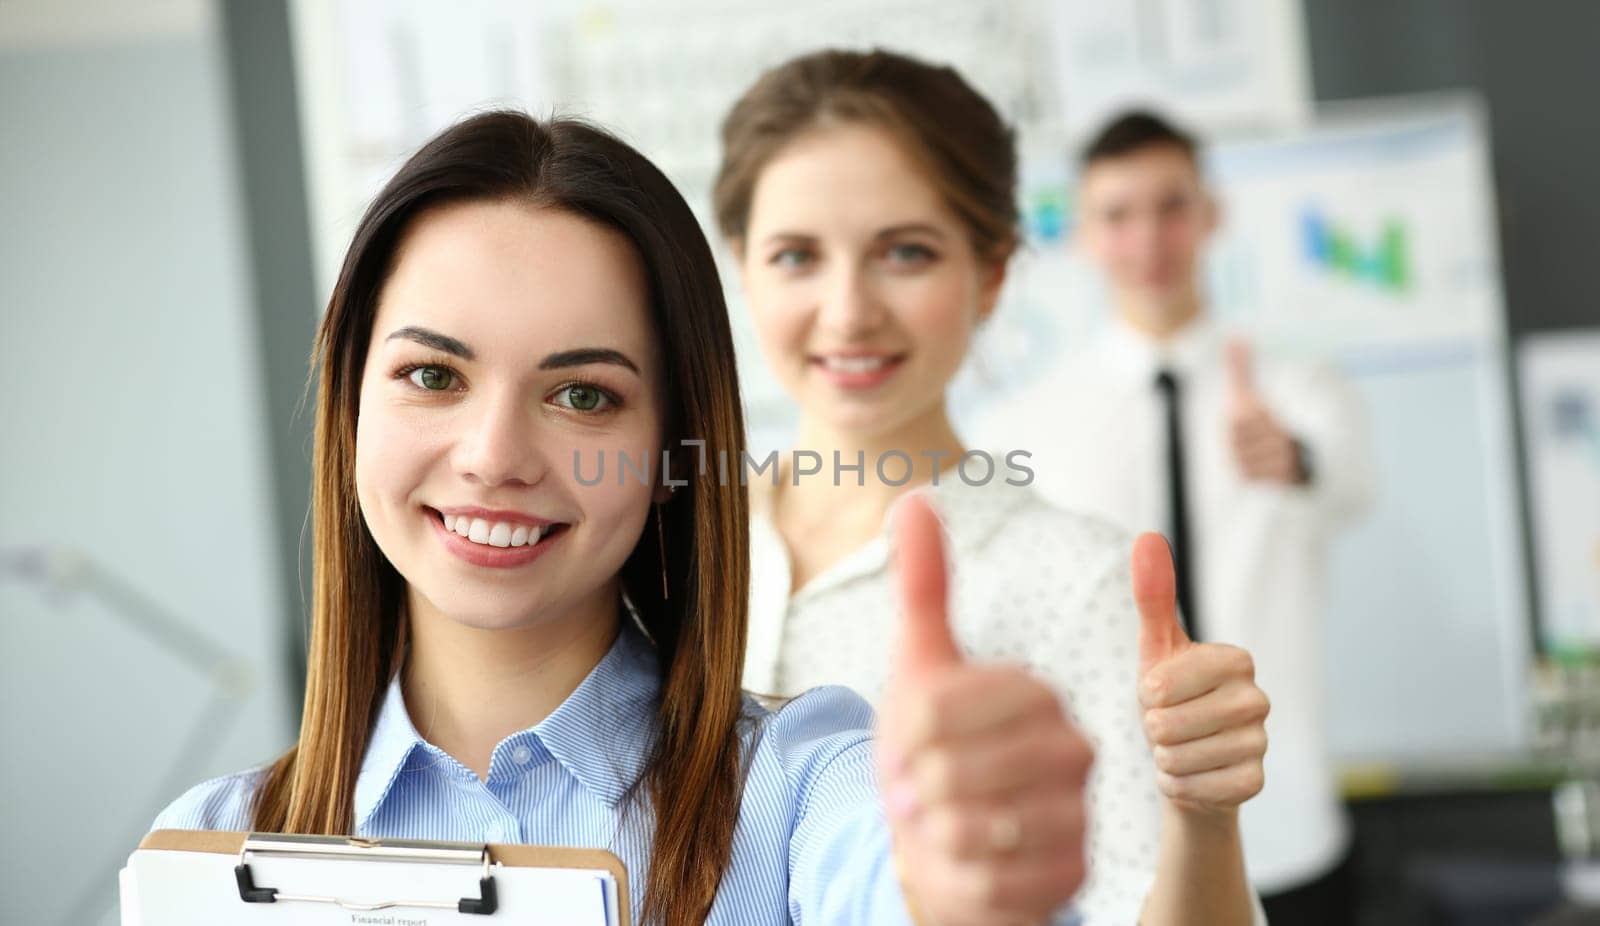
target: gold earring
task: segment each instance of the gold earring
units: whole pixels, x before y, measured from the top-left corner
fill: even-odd
[[[661,569],[662,593],[663,600],[669,599],[668,580],[666,566],[666,558],[661,507],[661,503],[655,503],[655,509],[658,539],[658,550]]]

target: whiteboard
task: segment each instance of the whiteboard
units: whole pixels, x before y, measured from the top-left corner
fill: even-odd
[[[1258,331],[1266,343],[1325,357],[1340,366],[1365,398],[1371,424],[1379,497],[1364,521],[1341,534],[1333,546],[1326,619],[1331,745],[1346,760],[1430,760],[1518,751],[1526,742],[1526,681],[1531,645],[1494,197],[1484,112],[1471,97],[1444,97],[1323,111],[1315,129],[1288,138],[1221,147],[1209,165],[1227,200],[1229,229],[1213,255],[1213,295],[1225,318]]]
[[[1550,333],[1524,339],[1517,347],[1526,449],[1542,645],[1550,650],[1600,652],[1600,328],[1581,331]]]

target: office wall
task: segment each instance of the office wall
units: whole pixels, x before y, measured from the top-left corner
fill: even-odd
[[[1501,219],[1501,241],[1510,333],[1600,325],[1600,289],[1595,284],[1600,237],[1600,126],[1592,96],[1600,84],[1596,37],[1600,35],[1600,5],[1586,0],[1546,0],[1536,3],[1474,0],[1303,0],[1312,66],[1312,88],[1319,101],[1466,88],[1479,91],[1488,105]]]
[[[205,0],[147,3],[25,0],[0,5],[0,250],[0,393],[5,449],[0,486],[0,738],[6,745],[0,773],[0,889],[9,923],[114,923],[115,872],[161,806],[189,783],[265,760],[287,745],[290,728],[281,649],[286,614],[270,489],[269,450],[243,204],[229,113],[226,63],[216,8]],[[243,658],[232,681],[253,680],[246,695],[216,700],[212,680],[127,620],[138,599]],[[36,575],[28,550],[75,550],[127,589],[104,597],[92,587],[62,588]]]

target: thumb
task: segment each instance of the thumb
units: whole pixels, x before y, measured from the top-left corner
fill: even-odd
[[[897,664],[902,675],[912,677],[961,662],[961,657],[949,626],[947,608],[947,578],[941,526],[937,516],[923,497],[913,492],[898,503],[893,524],[899,607],[902,612]]]
[[[1175,573],[1171,549],[1164,537],[1158,533],[1146,532],[1137,537],[1133,545],[1131,568],[1133,596],[1140,615],[1139,644],[1139,673],[1141,677],[1156,665],[1187,647],[1189,640],[1178,618]]]
[[[1227,345],[1227,364],[1235,407],[1252,407],[1256,404],[1254,383],[1252,350],[1248,341],[1242,338],[1232,338]]]

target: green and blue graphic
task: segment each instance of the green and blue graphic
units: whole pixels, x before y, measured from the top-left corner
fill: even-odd
[[[1357,235],[1344,225],[1333,222],[1319,208],[1307,206],[1302,212],[1302,238],[1305,257],[1315,265],[1345,277],[1366,282],[1388,291],[1399,293],[1406,291],[1413,280],[1408,228],[1399,219],[1388,219],[1380,226],[1376,241],[1363,248]]]

